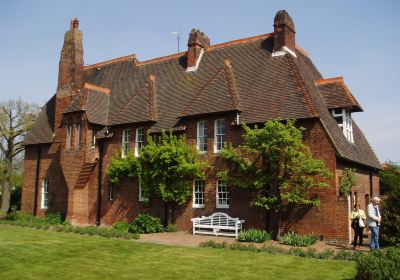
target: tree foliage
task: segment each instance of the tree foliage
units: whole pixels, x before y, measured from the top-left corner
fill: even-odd
[[[3,172],[2,197],[1,210],[6,211],[8,210],[10,205],[11,185],[12,175],[15,168],[15,163],[14,161],[23,150],[22,141],[28,131],[32,126],[38,114],[38,109],[37,105],[24,102],[20,99],[16,100],[17,101],[12,100],[6,103],[0,104],[0,149]]]
[[[206,162],[202,162],[197,151],[194,147],[187,144],[185,136],[179,136],[175,135],[171,132],[162,132],[161,136],[147,137],[147,143],[141,150],[136,158],[132,153],[124,158],[114,158],[107,170],[107,174],[113,183],[120,183],[123,178],[130,177],[138,177],[145,191],[145,195],[150,199],[153,197],[159,197],[166,203],[170,205],[181,205],[187,202],[192,193],[191,183],[193,179],[197,179],[204,178],[206,170],[210,165]]]
[[[395,162],[387,161],[382,169],[379,174],[380,179],[381,187],[382,188],[381,193],[392,192],[390,191],[394,190],[400,186],[400,164]]]
[[[229,184],[238,187],[249,187],[257,190],[258,195],[256,205],[268,211],[270,218],[275,217],[276,223],[269,222],[269,230],[274,233],[275,238],[279,237],[281,214],[284,209],[291,205],[298,204],[315,206],[319,205],[319,200],[310,196],[310,191],[316,188],[321,188],[329,186],[325,180],[331,178],[331,174],[325,166],[323,161],[313,159],[310,149],[302,141],[303,128],[297,128],[294,121],[290,120],[285,122],[277,120],[267,121],[264,126],[251,128],[245,125],[243,127],[245,132],[243,136],[244,140],[243,144],[235,149],[229,142],[220,155],[229,163],[229,169],[219,172],[219,176]]]
[[[357,184],[356,169],[350,168],[344,168],[342,176],[340,176],[339,181],[339,183],[340,193],[346,197],[350,194],[353,187]]]
[[[382,237],[389,245],[396,246],[400,247],[400,209],[399,205],[400,199],[400,165],[392,162],[387,162],[384,168],[380,172],[380,178],[384,188],[386,197],[383,202],[382,209],[382,218],[383,222]]]

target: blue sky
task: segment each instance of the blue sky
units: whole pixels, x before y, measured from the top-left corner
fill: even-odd
[[[365,134],[381,161],[390,160],[400,162],[400,91],[398,86],[400,58],[400,1],[393,1],[216,1],[203,0],[199,1],[82,1],[6,1],[0,1],[0,102],[20,97],[25,101],[37,103],[41,105],[55,93],[58,71],[58,64],[64,33],[69,27],[70,18],[80,18],[80,27],[84,35],[84,53],[85,65],[135,53],[140,61],[174,53],[177,49],[177,40],[171,32],[181,30],[181,50],[186,49],[188,34],[192,28],[198,28],[208,35],[212,44],[272,32],[274,14],[281,9],[286,9],[292,17],[296,26],[296,42],[308,52],[324,77],[344,76],[345,82],[366,111],[352,115]]]

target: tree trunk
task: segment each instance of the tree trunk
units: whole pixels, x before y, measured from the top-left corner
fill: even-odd
[[[274,240],[278,240],[280,239],[281,227],[281,219],[282,219],[281,215],[281,211],[271,210],[270,209],[267,213],[268,217],[268,232],[270,232]]]
[[[169,220],[168,215],[169,211],[168,208],[169,208],[167,203],[165,201],[164,203],[164,213],[163,226],[166,227],[167,227],[168,223],[168,218]]]
[[[2,194],[1,210],[7,212],[8,212],[10,206],[11,188],[11,178],[12,164],[10,160],[6,160],[4,167],[3,174],[3,178],[4,178]]]

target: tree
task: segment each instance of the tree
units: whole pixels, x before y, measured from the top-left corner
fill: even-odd
[[[0,104],[0,145],[1,159],[3,166],[3,176],[2,193],[1,210],[8,211],[10,205],[11,187],[11,181],[13,172],[15,167],[14,162],[15,159],[24,149],[22,145],[22,141],[27,132],[32,126],[37,116],[38,110],[37,105],[24,102],[20,99],[15,101],[13,100]]]
[[[302,141],[302,134],[303,128],[297,128],[294,121],[290,120],[285,122],[277,120],[267,121],[261,129],[256,126],[252,129],[244,124],[243,127],[245,132],[243,136],[244,141],[241,146],[234,148],[231,143],[227,144],[221,155],[228,163],[229,168],[219,173],[220,178],[224,180],[229,184],[238,187],[247,187],[257,190],[258,196],[255,204],[267,211],[268,223],[268,230],[273,233],[275,239],[280,239],[281,217],[283,211],[288,207],[298,204],[315,206],[319,205],[319,200],[310,196],[310,191],[316,188],[328,187],[326,180],[331,178],[331,174],[325,166],[323,161],[313,159],[310,150]]]
[[[174,206],[184,204],[191,197],[192,191],[191,183],[193,179],[200,178],[204,178],[205,172],[210,165],[206,162],[202,162],[195,147],[187,144],[185,136],[177,136],[170,132],[162,132],[161,136],[157,137],[148,136],[147,143],[139,153],[139,157],[135,157],[132,153],[123,159],[115,158],[107,170],[107,173],[113,183],[120,183],[123,177],[135,177],[139,178],[146,195],[149,199],[156,197],[160,198],[165,202],[166,212],[164,223],[173,222],[173,210]]]
[[[383,240],[390,245],[395,246],[400,246],[400,209],[399,205],[400,197],[400,164],[392,162],[386,162],[385,166],[384,166],[379,175],[382,185],[384,189],[386,198],[383,200],[382,211],[382,218],[383,222],[382,235]]]

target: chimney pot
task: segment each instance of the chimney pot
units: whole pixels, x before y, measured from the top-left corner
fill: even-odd
[[[71,30],[74,29],[79,29],[79,19],[77,18],[73,18],[75,19],[71,20],[70,24],[70,28]]]

